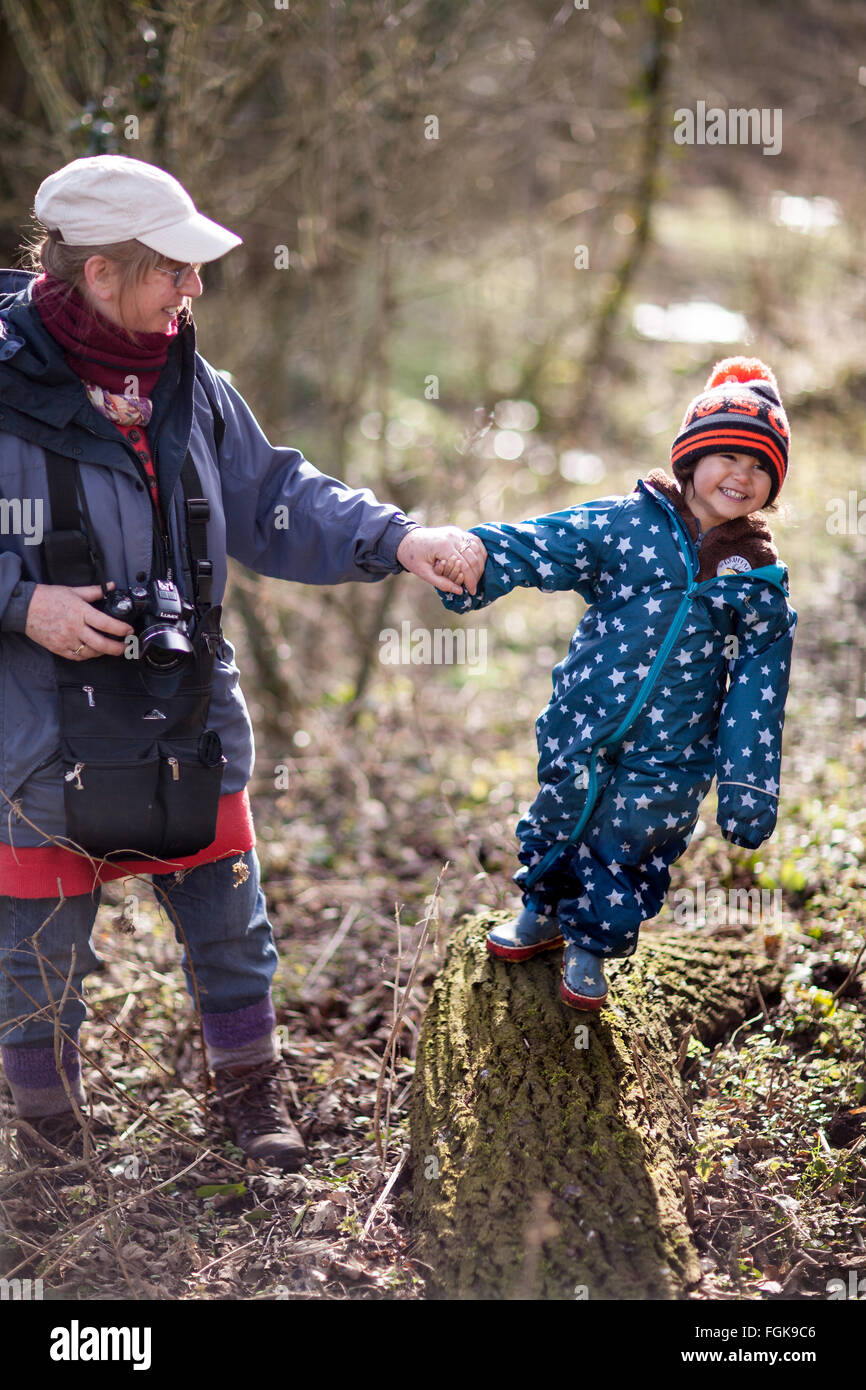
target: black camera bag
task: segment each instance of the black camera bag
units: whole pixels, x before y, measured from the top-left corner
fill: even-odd
[[[168,859],[194,854],[214,841],[225,760],[217,732],[207,728],[214,664],[221,641],[220,606],[210,604],[211,563],[206,557],[206,523],[210,509],[189,453],[181,475],[186,507],[188,549],[187,566],[197,614],[191,638],[194,654],[173,673],[159,673],[142,660],[109,655],[80,662],[54,655],[58,688],[67,834],[73,844],[98,857]],[[43,562],[48,582],[73,586],[104,582],[103,564],[74,461],[46,451],[52,526],[43,541]]]

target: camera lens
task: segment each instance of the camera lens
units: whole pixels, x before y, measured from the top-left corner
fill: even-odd
[[[140,641],[140,658],[157,670],[165,672],[172,671],[193,656],[193,648],[188,638],[169,625],[155,625],[143,632]]]

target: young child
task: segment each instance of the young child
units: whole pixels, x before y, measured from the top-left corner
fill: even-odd
[[[590,604],[553,679],[553,698],[537,720],[539,792],[517,829],[523,909],[515,919],[487,934],[487,949],[498,958],[518,962],[565,943],[561,997],[572,1008],[597,1011],[608,998],[602,960],[635,952],[640,923],[658,914],[670,883],[670,868],[688,844],[715,772],[718,786],[718,823],[727,841],[755,849],[773,832],[777,815],[782,729],[796,614],[787,603],[787,576],[760,510],[773,504],[787,473],[789,430],[773,372],[759,360],[735,357],[717,364],[704,391],[691,402],[670,453],[675,480],[655,469],[629,495],[607,497],[516,525],[486,524],[474,528],[489,554],[475,597],[439,593],[448,609],[481,608],[517,586],[578,591]],[[460,561],[441,562],[438,572],[462,584]]]

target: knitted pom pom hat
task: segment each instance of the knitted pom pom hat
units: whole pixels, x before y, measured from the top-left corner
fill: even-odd
[[[732,452],[755,455],[768,465],[772,482],[768,502],[772,502],[778,494],[787,472],[790,432],[775,376],[770,368],[756,358],[731,357],[716,364],[702,393],[693,399],[686,410],[681,429],[671,447],[671,463],[674,474],[681,482],[683,467],[708,454]]]

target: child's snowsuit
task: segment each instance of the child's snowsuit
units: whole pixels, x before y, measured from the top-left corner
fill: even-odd
[[[658,913],[670,883],[669,866],[685,851],[715,771],[718,781],[718,823],[728,841],[755,848],[773,832],[777,817],[782,729],[796,615],[787,602],[787,570],[778,562],[751,568],[724,535],[742,536],[747,518],[721,524],[698,541],[730,557],[739,572],[698,581],[699,554],[681,510],[659,486],[663,473],[654,484],[641,480],[631,495],[610,497],[514,525],[474,526],[489,554],[476,596],[439,594],[448,609],[479,609],[518,586],[577,591],[591,604],[572,639],[567,657],[553,670],[553,697],[537,720],[539,794],[517,827],[523,904],[546,914],[556,912],[564,936],[603,956],[628,956],[635,951],[640,923]]]

